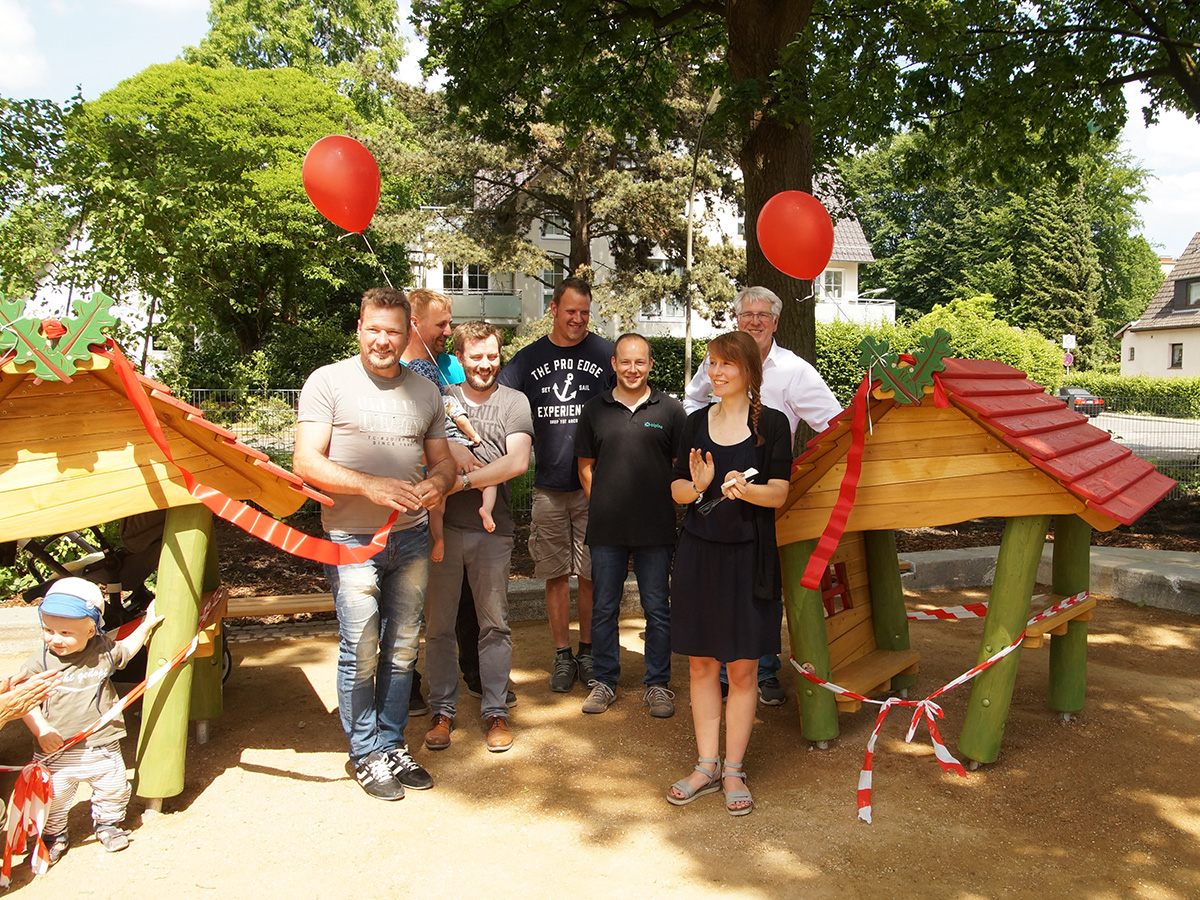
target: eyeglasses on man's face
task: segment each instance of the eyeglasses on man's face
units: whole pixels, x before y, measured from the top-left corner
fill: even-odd
[[[775,317],[771,312],[741,312],[737,317],[739,322],[761,322],[765,323],[773,321]]]

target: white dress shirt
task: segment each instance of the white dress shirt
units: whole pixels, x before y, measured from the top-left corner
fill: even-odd
[[[763,364],[763,380],[761,395],[763,404],[783,412],[788,419],[793,439],[798,423],[802,418],[818,435],[826,429],[830,420],[843,409],[815,368],[804,359],[773,341],[771,348]],[[712,396],[707,355],[685,391],[684,410],[690,413],[718,399]]]

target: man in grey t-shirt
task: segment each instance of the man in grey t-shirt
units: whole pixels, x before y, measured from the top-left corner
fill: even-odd
[[[424,741],[427,749],[440,751],[450,745],[458,691],[455,629],[464,569],[472,589],[478,621],[478,649],[482,713],[486,726],[488,751],[503,752],[513,745],[506,695],[512,657],[511,634],[508,622],[507,589],[513,540],[513,526],[507,481],[527,471],[534,432],[529,403],[524,394],[495,383],[500,367],[501,334],[494,326],[482,322],[468,322],[454,329],[454,346],[467,380],[446,390],[461,400],[483,443],[475,452],[484,465],[462,475],[454,494],[447,498],[444,519],[445,556],[431,565],[426,604],[426,674],[433,720]],[[479,514],[481,486],[500,485],[493,511],[494,530],[488,531]]]
[[[308,378],[301,394],[293,466],[296,473],[331,496],[335,503],[321,513],[328,540],[351,548],[366,547],[394,510],[398,517],[382,550],[364,562],[325,566],[335,600],[340,639],[337,683],[340,717],[350,742],[350,757],[358,782],[369,795],[386,800],[402,799],[405,788],[431,788],[433,779],[411,757],[404,742],[413,667],[417,656],[420,623],[428,574],[429,541],[426,509],[436,506],[454,482],[454,468],[444,430],[444,410],[438,388],[400,363],[409,335],[410,306],[402,291],[375,287],[364,294],[357,329],[360,355],[319,369]]]

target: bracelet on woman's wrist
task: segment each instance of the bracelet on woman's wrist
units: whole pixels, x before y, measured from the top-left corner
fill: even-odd
[[[693,503],[697,502],[704,497],[704,491],[698,488],[694,481],[690,484],[696,493],[696,498],[692,501]]]

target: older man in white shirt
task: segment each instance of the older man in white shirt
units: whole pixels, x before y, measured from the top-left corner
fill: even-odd
[[[743,289],[736,297],[733,304],[738,330],[748,333],[759,346],[763,362],[763,378],[761,394],[763,404],[781,411],[788,417],[793,443],[798,422],[803,419],[817,434],[823,431],[842,408],[815,368],[805,360],[777,344],[774,339],[783,303],[775,293],[764,287],[756,286]],[[758,661],[759,702],[773,706],[782,705],[787,695],[776,675],[781,665],[777,656],[765,656]],[[686,389],[684,407],[688,414],[714,401],[706,358]]]

